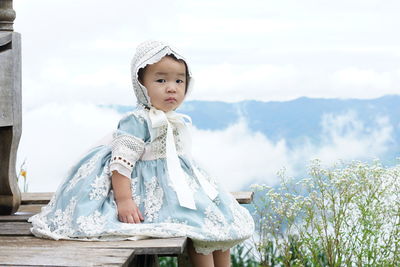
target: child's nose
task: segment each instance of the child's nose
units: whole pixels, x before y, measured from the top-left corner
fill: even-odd
[[[168,83],[167,88],[167,92],[176,92],[177,88],[175,87],[177,87],[176,83]]]

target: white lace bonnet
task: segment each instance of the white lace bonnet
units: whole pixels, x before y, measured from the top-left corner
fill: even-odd
[[[164,56],[169,55],[173,55],[178,59],[184,60],[186,64],[188,73],[187,90],[185,97],[190,93],[193,83],[193,79],[186,59],[178,53],[176,52],[177,50],[169,45],[159,41],[147,41],[142,43],[137,47],[136,52],[132,60],[131,65],[131,74],[133,86],[137,99],[137,103],[143,105],[147,107],[151,107],[151,102],[149,97],[147,91],[146,87],[141,84],[138,79],[138,71],[148,65],[153,64],[161,60]]]

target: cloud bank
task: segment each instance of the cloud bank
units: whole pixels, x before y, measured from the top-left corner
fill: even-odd
[[[260,132],[252,132],[247,125],[246,120],[242,119],[237,123],[221,131],[207,131],[194,129],[194,137],[198,142],[194,144],[194,154],[198,156],[200,162],[214,175],[222,180],[230,190],[238,190],[252,183],[263,183],[271,185],[276,185],[279,181],[277,173],[284,168],[289,176],[297,177],[304,174],[311,160],[320,159],[324,165],[329,166],[339,160],[370,160],[382,156],[388,148],[392,139],[393,127],[385,117],[376,118],[374,129],[367,127],[358,117],[356,113],[350,111],[342,115],[325,114],[321,122],[323,128],[322,133],[322,142],[318,144],[312,143],[309,138],[305,138],[304,144],[289,148],[284,140],[273,142]]]
[[[294,99],[303,96],[318,98],[374,98],[389,94],[398,94],[400,81],[400,35],[392,33],[398,32],[400,3],[396,1],[358,0],[354,1],[340,0],[330,2],[311,0],[298,1],[294,0],[271,1],[247,0],[245,7],[241,1],[221,0],[203,0],[140,1],[122,0],[114,3],[106,0],[56,0],[37,0],[33,1],[14,1],[14,7],[17,13],[14,29],[22,34],[24,104],[31,108],[62,99],[66,101],[79,101],[95,103],[132,105],[135,101],[131,89],[129,65],[136,46],[145,39],[159,39],[167,41],[181,49],[191,63],[194,75],[198,83],[191,100],[215,100],[232,102],[250,99],[265,101]]]
[[[223,130],[213,131],[193,128],[193,154],[199,164],[224,184],[228,190],[248,190],[247,186],[255,182],[273,185],[279,182],[276,173],[286,167],[287,174],[295,177],[303,174],[310,160],[317,158],[321,159],[324,164],[331,164],[339,159],[346,160],[368,160],[384,154],[391,142],[393,127],[385,117],[375,118],[374,128],[367,127],[355,112],[350,112],[338,115],[330,114],[324,114],[321,124],[323,129],[321,143],[315,144],[305,137],[304,144],[289,148],[284,139],[274,142],[260,132],[253,132],[248,126],[245,118],[241,118],[238,122]],[[122,115],[111,109],[104,108],[89,104],[53,103],[25,111],[23,135],[21,141],[18,156],[19,165],[27,158],[29,191],[34,192],[55,191],[58,185],[62,181],[72,164],[90,147],[108,133],[116,128],[118,122]]]

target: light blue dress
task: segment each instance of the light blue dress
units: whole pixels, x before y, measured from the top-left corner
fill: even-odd
[[[30,218],[32,233],[39,237],[55,239],[116,240],[145,238],[150,237],[171,237],[186,236],[192,239],[197,252],[207,254],[215,250],[225,250],[250,237],[254,230],[254,222],[248,211],[237,203],[231,194],[223,189],[221,185],[195,164],[186,150],[179,131],[174,128],[174,139],[180,162],[197,209],[190,209],[181,206],[173,189],[167,171],[165,146],[166,140],[166,126],[152,129],[147,108],[139,108],[124,117],[120,122],[109,143],[102,144],[90,150],[72,169],[60,186],[50,202],[40,213]],[[128,224],[119,221],[111,183],[111,173],[114,169],[131,179],[132,196],[144,217],[144,222],[139,224]],[[217,197],[212,199],[206,194],[197,177],[196,172],[202,174],[218,193]]]

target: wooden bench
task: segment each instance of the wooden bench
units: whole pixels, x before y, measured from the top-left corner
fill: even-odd
[[[27,222],[29,217],[39,212],[42,206],[48,203],[53,193],[22,193],[22,202],[18,212],[14,215],[10,215],[0,216],[0,265],[39,266],[154,266],[158,266],[158,256],[178,256],[178,266],[190,266],[186,252],[187,237],[159,239],[148,239],[136,241],[89,242],[83,241],[71,241],[63,240],[57,241],[37,238],[32,235],[30,231],[31,224]],[[244,204],[252,203],[253,192],[235,192],[232,193],[239,203]]]

